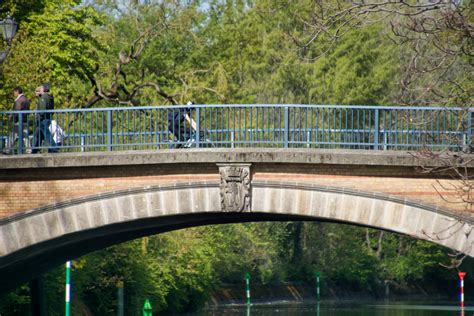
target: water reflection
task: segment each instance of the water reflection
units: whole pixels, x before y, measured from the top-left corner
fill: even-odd
[[[272,303],[266,303],[247,305],[231,305],[210,307],[198,312],[192,313],[180,314],[190,316],[232,316],[236,315],[259,316],[281,315],[294,316],[324,316],[329,315],[356,316],[445,316],[449,315],[458,316],[474,316],[474,307],[465,307],[463,312],[458,306],[450,305],[441,305],[405,304],[401,303],[393,304],[379,304],[355,302],[325,302],[321,303],[317,302],[307,303],[274,302]]]

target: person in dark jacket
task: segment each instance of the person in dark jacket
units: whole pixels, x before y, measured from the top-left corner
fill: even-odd
[[[37,112],[35,115],[35,128],[33,142],[33,146],[32,153],[38,153],[43,143],[49,144],[48,149],[48,153],[53,153],[58,152],[57,147],[49,128],[51,121],[52,113],[44,112],[46,110],[54,110],[54,100],[53,96],[49,92],[49,85],[43,84],[37,88],[35,92],[38,97],[38,102],[36,110]]]
[[[29,148],[28,133],[28,114],[22,114],[22,129],[22,136],[20,140],[20,130],[19,114],[14,113],[9,115],[9,121],[13,123],[12,133],[9,138],[9,148],[5,149],[3,153],[10,154],[14,149],[19,139],[23,149],[25,145]],[[26,111],[30,109],[30,102],[23,94],[23,89],[20,87],[15,87],[13,90],[13,95],[15,99],[12,111]]]
[[[191,122],[190,116],[192,109],[193,102],[188,102],[186,108],[180,108],[173,110],[168,113],[168,125],[169,133],[170,131],[179,142],[175,147],[173,144],[169,147],[174,148],[178,148],[182,147],[184,142],[186,141],[187,131],[186,121]]]

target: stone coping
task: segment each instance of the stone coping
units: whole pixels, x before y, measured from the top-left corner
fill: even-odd
[[[129,151],[43,154],[10,156],[0,156],[0,175],[2,169],[60,168],[65,167],[116,166],[125,165],[143,165],[188,163],[192,164],[237,163],[273,163],[345,165],[392,166],[414,167],[422,164],[426,166],[443,166],[443,161],[436,159],[419,158],[415,157],[417,152],[370,150],[307,149],[259,148],[211,148],[209,149],[167,149],[140,151],[142,150]],[[460,159],[469,168],[474,168],[474,154],[466,154],[461,157],[454,154],[443,153],[444,157],[448,157],[452,160]]]

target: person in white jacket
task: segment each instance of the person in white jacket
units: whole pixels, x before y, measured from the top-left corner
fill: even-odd
[[[57,146],[61,146],[63,142],[64,138],[64,133],[63,129],[59,126],[55,120],[52,120],[49,127],[50,132],[52,135],[53,139]]]

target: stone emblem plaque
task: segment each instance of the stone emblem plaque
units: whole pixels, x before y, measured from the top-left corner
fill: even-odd
[[[251,183],[250,174],[250,164],[218,164],[220,176],[220,188],[221,210],[225,212],[246,212],[250,211],[250,181]]]

